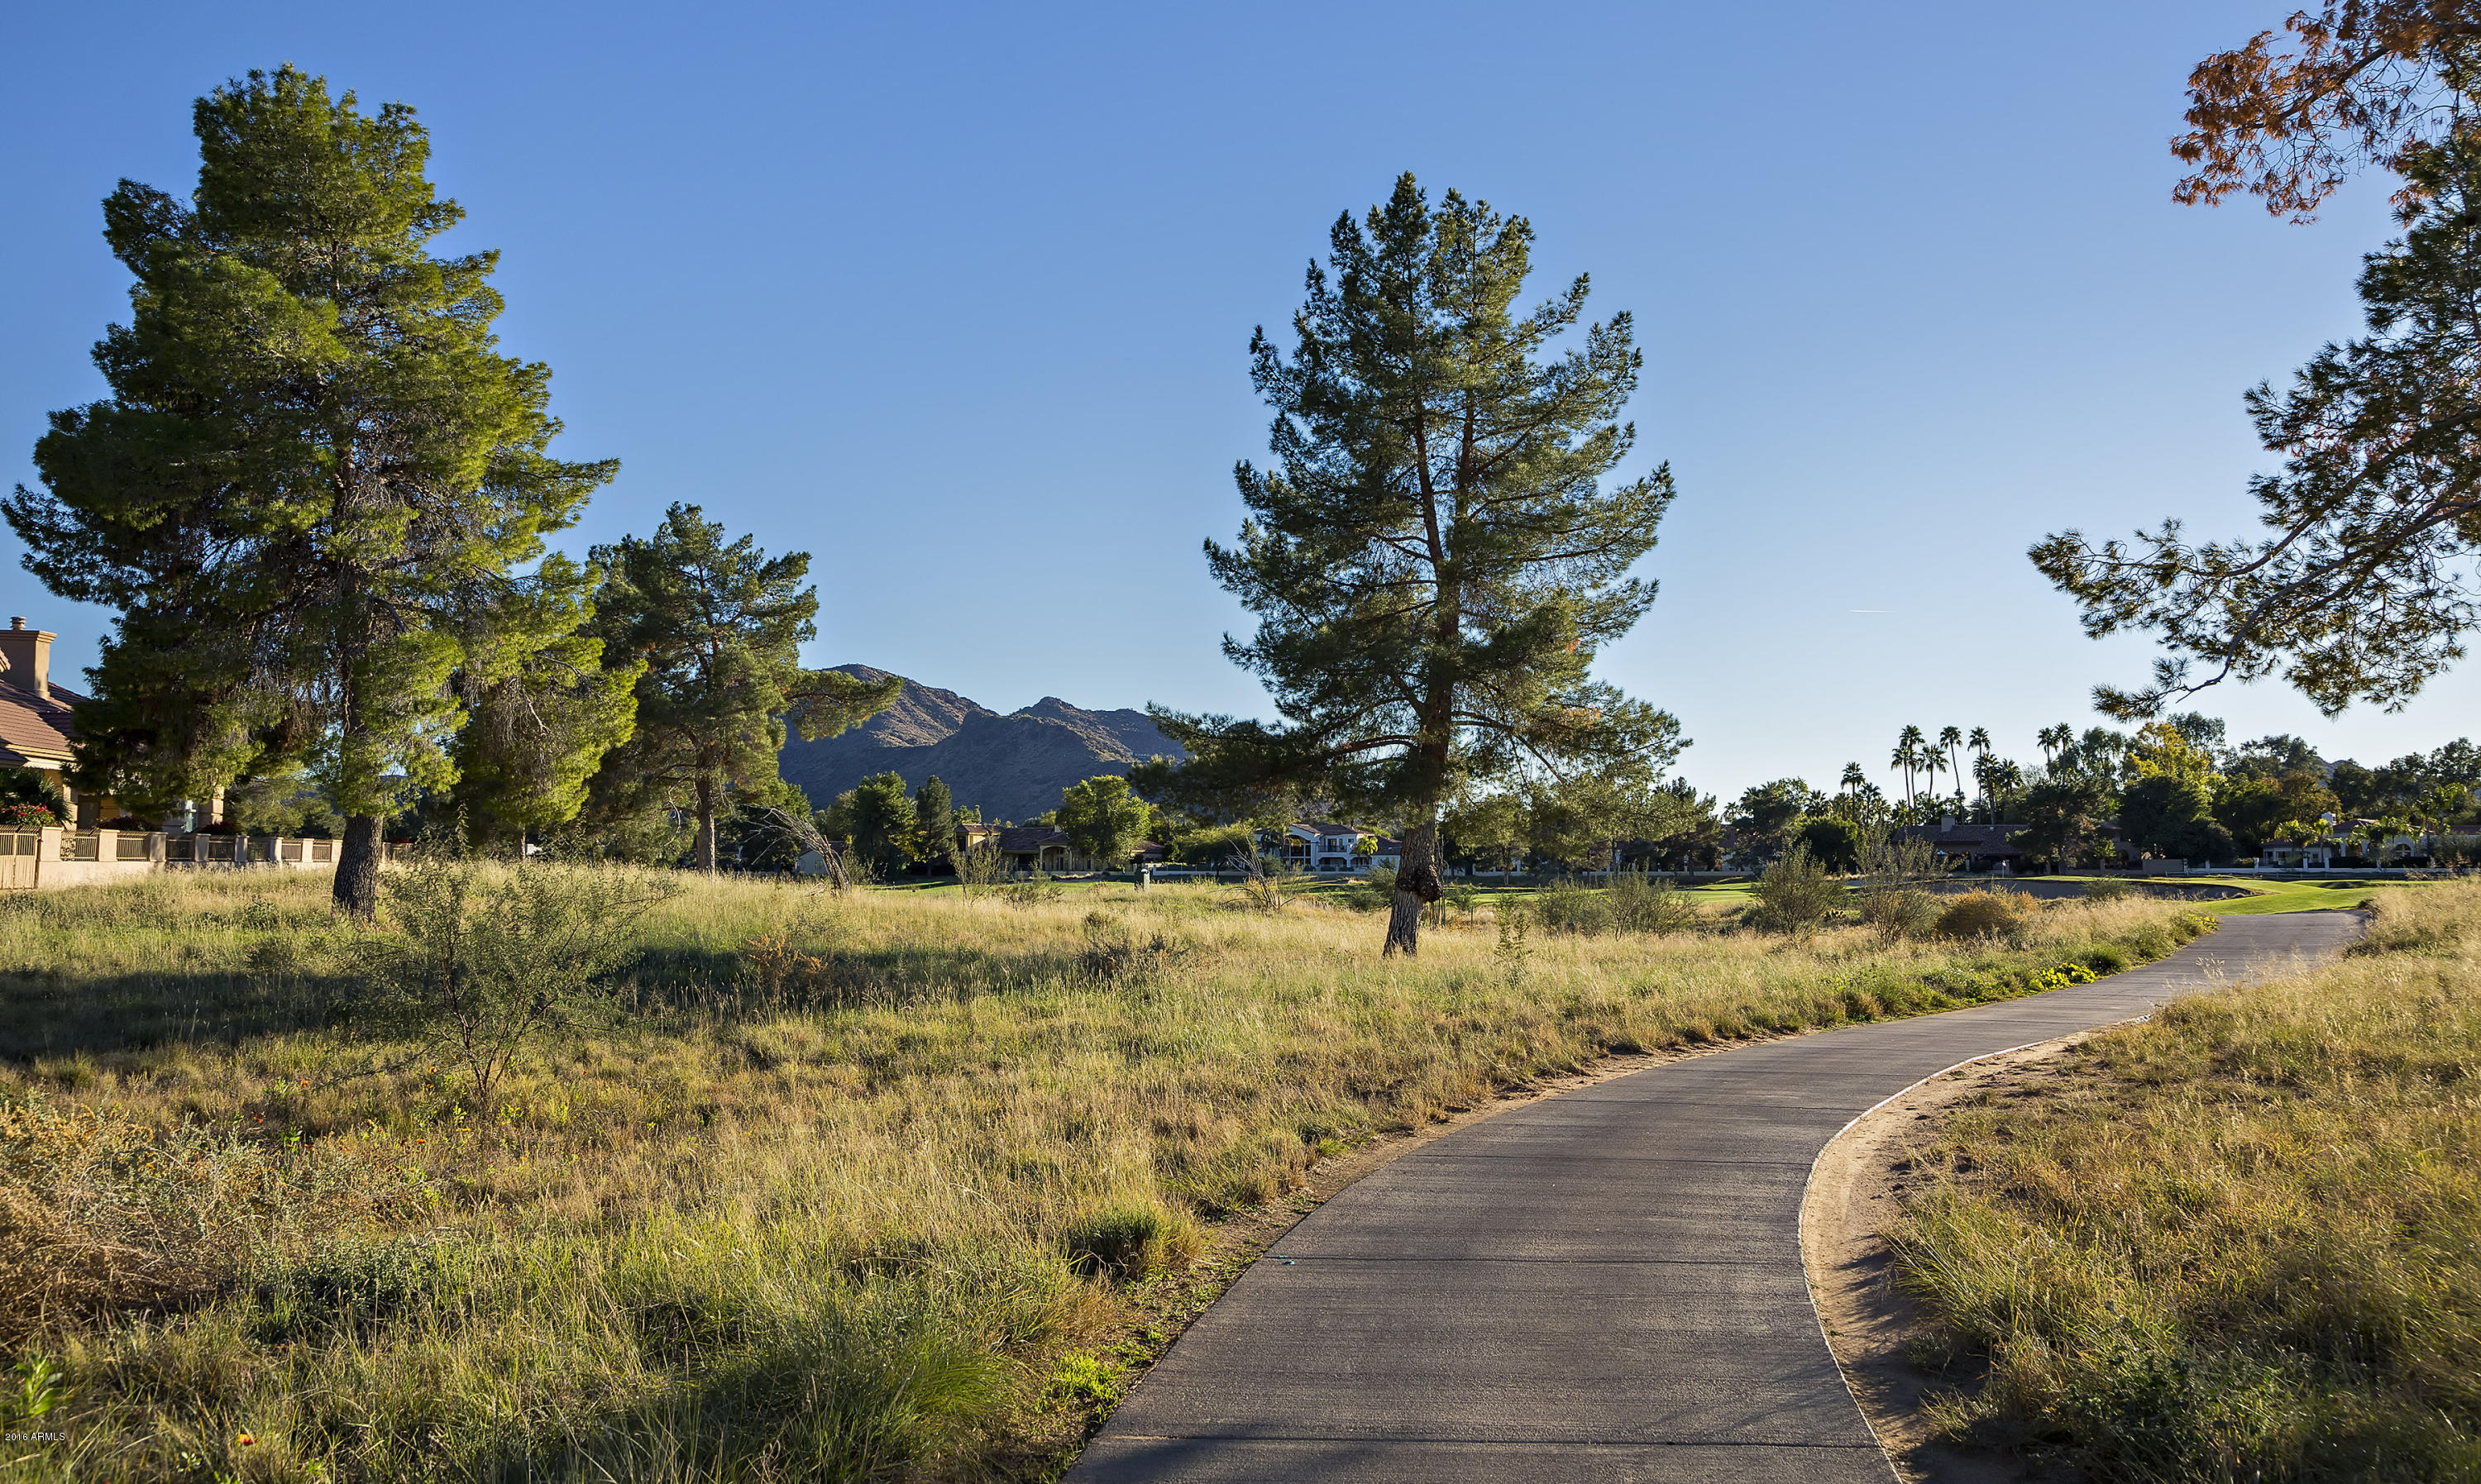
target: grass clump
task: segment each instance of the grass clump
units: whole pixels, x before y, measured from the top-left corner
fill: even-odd
[[[370,966],[421,948],[402,918],[383,943],[327,918],[319,877],[233,872],[60,893],[0,910],[0,1279],[14,1296],[0,1361],[52,1358],[50,1477],[300,1479],[1040,1477],[1058,1468],[1114,1381],[1067,1358],[1113,1356],[1197,1252],[1202,1220],[1293,1191],[1321,1159],[1598,1057],[2026,994],[2043,975],[2104,943],[2138,957],[2190,930],[2159,903],[2062,904],[2030,919],[2019,943],[1898,941],[1831,924],[1806,935],[1532,931],[1516,901],[1424,935],[1419,959],[1384,959],[1373,921],[1307,899],[1275,913],[1263,890],[1163,883],[1033,898],[688,880],[635,912],[619,956],[569,955],[563,1014],[477,1065],[437,1033],[457,1013],[377,1014]],[[456,923],[514,911],[498,877],[477,877]],[[254,970],[253,953],[276,934],[293,944],[281,974]]]
[[[2481,885],[2388,894],[2367,951],[2282,980],[2180,1000],[2150,1021],[2086,1042],[2064,1092],[1960,1112],[1932,1162],[1944,1175],[1913,1198],[1895,1238],[1901,1272],[1983,1378],[1940,1404],[1939,1422],[1951,1437],[2055,1453],[2100,1479],[2465,1479],[2481,1475],[2481,1110],[2472,1093],[2481,1056]]]

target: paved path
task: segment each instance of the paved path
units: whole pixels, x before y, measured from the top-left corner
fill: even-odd
[[[1070,1476],[1074,1484],[1176,1481],[1395,1480],[1687,1481],[1891,1484],[1893,1476],[1843,1384],[1818,1328],[1806,1285],[1796,1224],[1812,1161],[1845,1123],[1912,1083],[1963,1060],[2139,1015],[2175,995],[2335,950],[2359,931],[2354,916],[2334,912],[2236,918],[2169,959],[2095,983],[2018,1001],[1780,1040],[1660,1066],[1513,1109],[1410,1152],[1339,1194],[1296,1225],[1180,1339],[1107,1423]]]

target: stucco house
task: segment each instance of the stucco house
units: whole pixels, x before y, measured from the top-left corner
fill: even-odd
[[[1335,821],[1297,822],[1264,845],[1293,869],[1314,873],[1364,873],[1375,868],[1399,869],[1402,844],[1367,828]]]
[[[87,697],[51,683],[48,674],[49,654],[56,633],[27,628],[23,617],[13,617],[9,629],[0,630],[0,766],[59,773],[73,762],[74,708]],[[80,799],[63,779],[63,793],[67,795],[79,822],[88,823],[98,800]]]

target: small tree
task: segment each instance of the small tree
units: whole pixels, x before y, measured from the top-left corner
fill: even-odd
[[[865,778],[849,794],[848,812],[842,820],[856,854],[883,874],[902,868],[918,855],[917,812],[907,796],[902,775],[891,770]]]
[[[1512,793],[1495,793],[1465,800],[1448,812],[1441,826],[1447,837],[1479,859],[1498,862],[1503,884],[1530,836],[1530,824],[1523,801]]]
[[[959,848],[957,835],[958,816],[950,787],[937,775],[930,775],[915,794],[915,850],[921,860],[934,864],[945,861],[953,865]]]
[[[1114,866],[1130,858],[1143,839],[1150,813],[1145,803],[1133,794],[1129,778],[1106,773],[1064,789],[1057,821],[1080,854]]]
[[[697,827],[693,846],[696,869],[712,872],[718,864],[717,817],[743,802],[767,802],[780,780],[776,759],[790,730],[808,740],[836,734],[892,704],[903,682],[893,675],[875,684],[834,670],[809,670],[798,664],[798,645],[815,637],[816,591],[805,580],[809,559],[803,552],[770,559],[748,535],[733,541],[695,506],[674,504],[653,536],[594,548],[594,560],[609,573],[597,599],[595,629],[615,663],[642,664],[636,683],[636,736],[607,758],[596,785],[610,814],[633,813],[652,802],[692,813]]]

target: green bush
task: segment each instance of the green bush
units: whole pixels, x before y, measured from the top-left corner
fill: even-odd
[[[1610,931],[1614,924],[1612,903],[1604,893],[1565,879],[1547,884],[1535,896],[1535,914],[1542,926],[1554,930],[1595,935]]]
[[[2128,881],[2109,877],[2096,877],[2083,882],[2081,894],[2086,899],[2096,901],[2112,901],[2124,899],[2134,894],[2134,889]]]
[[[1744,919],[1759,930],[1789,933],[1808,930],[1826,923],[1841,906],[1846,895],[1842,881],[1811,856],[1805,845],[1796,844],[1784,855],[1768,866],[1750,892],[1755,900]]]
[[[2116,946],[2097,945],[2077,953],[2076,961],[2083,965],[2097,976],[2105,976],[2122,972],[2130,967],[2132,961],[2129,954]]]
[[[1367,912],[1384,910],[1392,907],[1397,886],[1397,872],[1388,868],[1374,868],[1337,894],[1335,899],[1353,910]]]
[[[1623,871],[1615,874],[1606,898],[1613,924],[1620,931],[1658,934],[1693,930],[1697,926],[1701,916],[1671,879],[1649,877],[1645,872]]]

